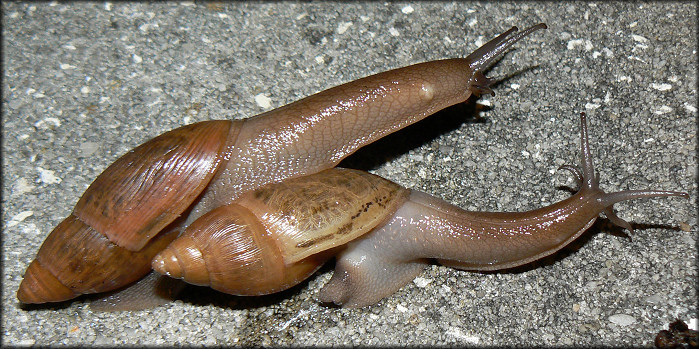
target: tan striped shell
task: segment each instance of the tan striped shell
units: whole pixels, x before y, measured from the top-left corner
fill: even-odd
[[[220,207],[202,216],[153,260],[153,269],[161,273],[193,284],[209,286],[222,292],[238,295],[259,295],[277,292],[296,285],[314,272],[343,245],[365,234],[388,219],[406,199],[408,191],[394,183],[369,173],[349,169],[333,168],[315,174],[271,184],[245,194],[229,205]]]

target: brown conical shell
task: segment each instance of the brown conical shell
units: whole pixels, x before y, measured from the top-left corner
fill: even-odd
[[[389,217],[406,198],[408,192],[395,184],[372,174],[348,169],[331,169],[315,174],[268,185],[242,196],[231,204],[216,208],[194,221],[180,237],[154,258],[152,266],[158,272],[199,285],[206,285],[223,292],[238,295],[259,295],[277,292],[295,285],[309,276],[329,258],[336,248],[368,232]]]
[[[185,212],[208,184],[223,161],[239,130],[231,121],[207,121],[181,127],[154,138],[124,155],[102,173],[90,186],[78,202],[72,214],[54,229],[39,250],[36,260],[27,271],[17,295],[21,302],[35,303],[65,300],[68,295],[60,286],[48,287],[59,283],[39,278],[49,274],[75,294],[102,292],[120,287],[139,279],[149,271],[152,257],[176,237],[178,227],[172,222]]]
[[[105,170],[89,187],[76,205],[73,214],[118,245],[137,252],[155,235],[187,209],[208,184],[222,161],[228,142],[229,132],[237,132],[237,126],[231,131],[231,121],[206,121],[181,127],[156,137],[125,154]]]
[[[304,280],[319,268],[330,256],[315,256],[289,266],[285,265],[273,240],[263,229],[256,218],[245,208],[234,204],[217,208],[201,217],[191,224],[183,234],[153,259],[152,267],[156,271],[175,278],[180,278],[189,283],[211,287],[226,293],[238,295],[259,295],[277,292],[293,286]]]
[[[135,281],[149,272],[151,258],[170,243],[180,232],[176,229],[165,231],[159,235],[138,252],[132,252],[111,242],[104,236],[82,222],[71,214],[56,227],[42,245],[35,259],[25,273],[24,277],[17,294],[19,300],[23,303],[39,303],[63,301],[82,294],[102,292],[112,290]]]

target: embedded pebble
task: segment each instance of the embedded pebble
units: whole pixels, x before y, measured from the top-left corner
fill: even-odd
[[[254,97],[257,104],[261,107],[265,109],[267,109],[271,107],[271,99],[263,94],[259,94]]]
[[[59,183],[63,180],[55,175],[55,171],[41,168],[42,167],[36,167],[39,172],[40,177],[40,181],[46,184],[57,184]]]
[[[611,316],[610,315],[609,319],[611,322],[621,326],[627,326],[632,324],[636,322],[635,318],[629,315],[623,314],[616,314]]]
[[[32,211],[24,211],[19,213],[12,217],[10,221],[7,223],[7,227],[12,227],[20,223],[27,218],[33,215],[35,213]]]
[[[427,286],[428,284],[432,282],[432,280],[421,277],[418,277],[413,280],[413,281],[418,287],[423,288]]]

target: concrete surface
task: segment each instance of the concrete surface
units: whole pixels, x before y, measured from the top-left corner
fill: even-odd
[[[697,313],[696,55],[696,3],[466,3],[448,2],[286,3],[108,3],[3,2],[3,256],[2,315],[3,345],[136,345],[582,345],[651,346],[656,333],[677,317],[688,322]],[[520,42],[487,75],[502,80],[494,89],[497,95],[439,115],[359,152],[343,165],[366,169],[411,188],[422,190],[471,210],[521,211],[547,205],[571,194],[558,186],[575,186],[570,175],[556,168],[565,163],[578,164],[578,112],[589,114],[592,149],[604,190],[651,188],[690,191],[692,199],[669,198],[626,202],[616,206],[620,216],[637,224],[631,241],[603,219],[562,254],[537,265],[507,273],[469,273],[435,265],[410,284],[377,305],[362,309],[339,309],[318,304],[316,294],[332,273],[332,262],[302,285],[277,295],[255,298],[235,297],[192,286],[180,301],[152,310],[115,313],[93,313],[84,298],[50,307],[21,310],[14,295],[23,273],[51,228],[65,218],[91,181],[118,156],[155,135],[187,123],[208,119],[245,118],[338,84],[370,74],[423,61],[467,55],[479,45],[513,25],[523,27],[545,21],[550,27]]]

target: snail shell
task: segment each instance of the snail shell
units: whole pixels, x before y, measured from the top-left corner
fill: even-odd
[[[266,185],[242,196],[231,204],[212,210],[190,225],[181,236],[153,259],[153,269],[161,273],[193,284],[208,286],[226,293],[238,295],[257,295],[273,293],[292,287],[307,278],[334,254],[333,250],[365,234],[386,221],[407,199],[409,190],[375,175],[355,170],[334,168],[311,175]]]
[[[179,234],[179,225],[175,221],[200,194],[214,175],[221,161],[233,123],[229,121],[207,121],[181,127],[158,136],[127,153],[106,169],[90,186],[78,202],[72,214],[54,229],[41,246],[36,258],[27,269],[17,295],[21,303],[40,303],[66,300],[81,294],[109,291],[137,280],[150,271],[149,261]]]

